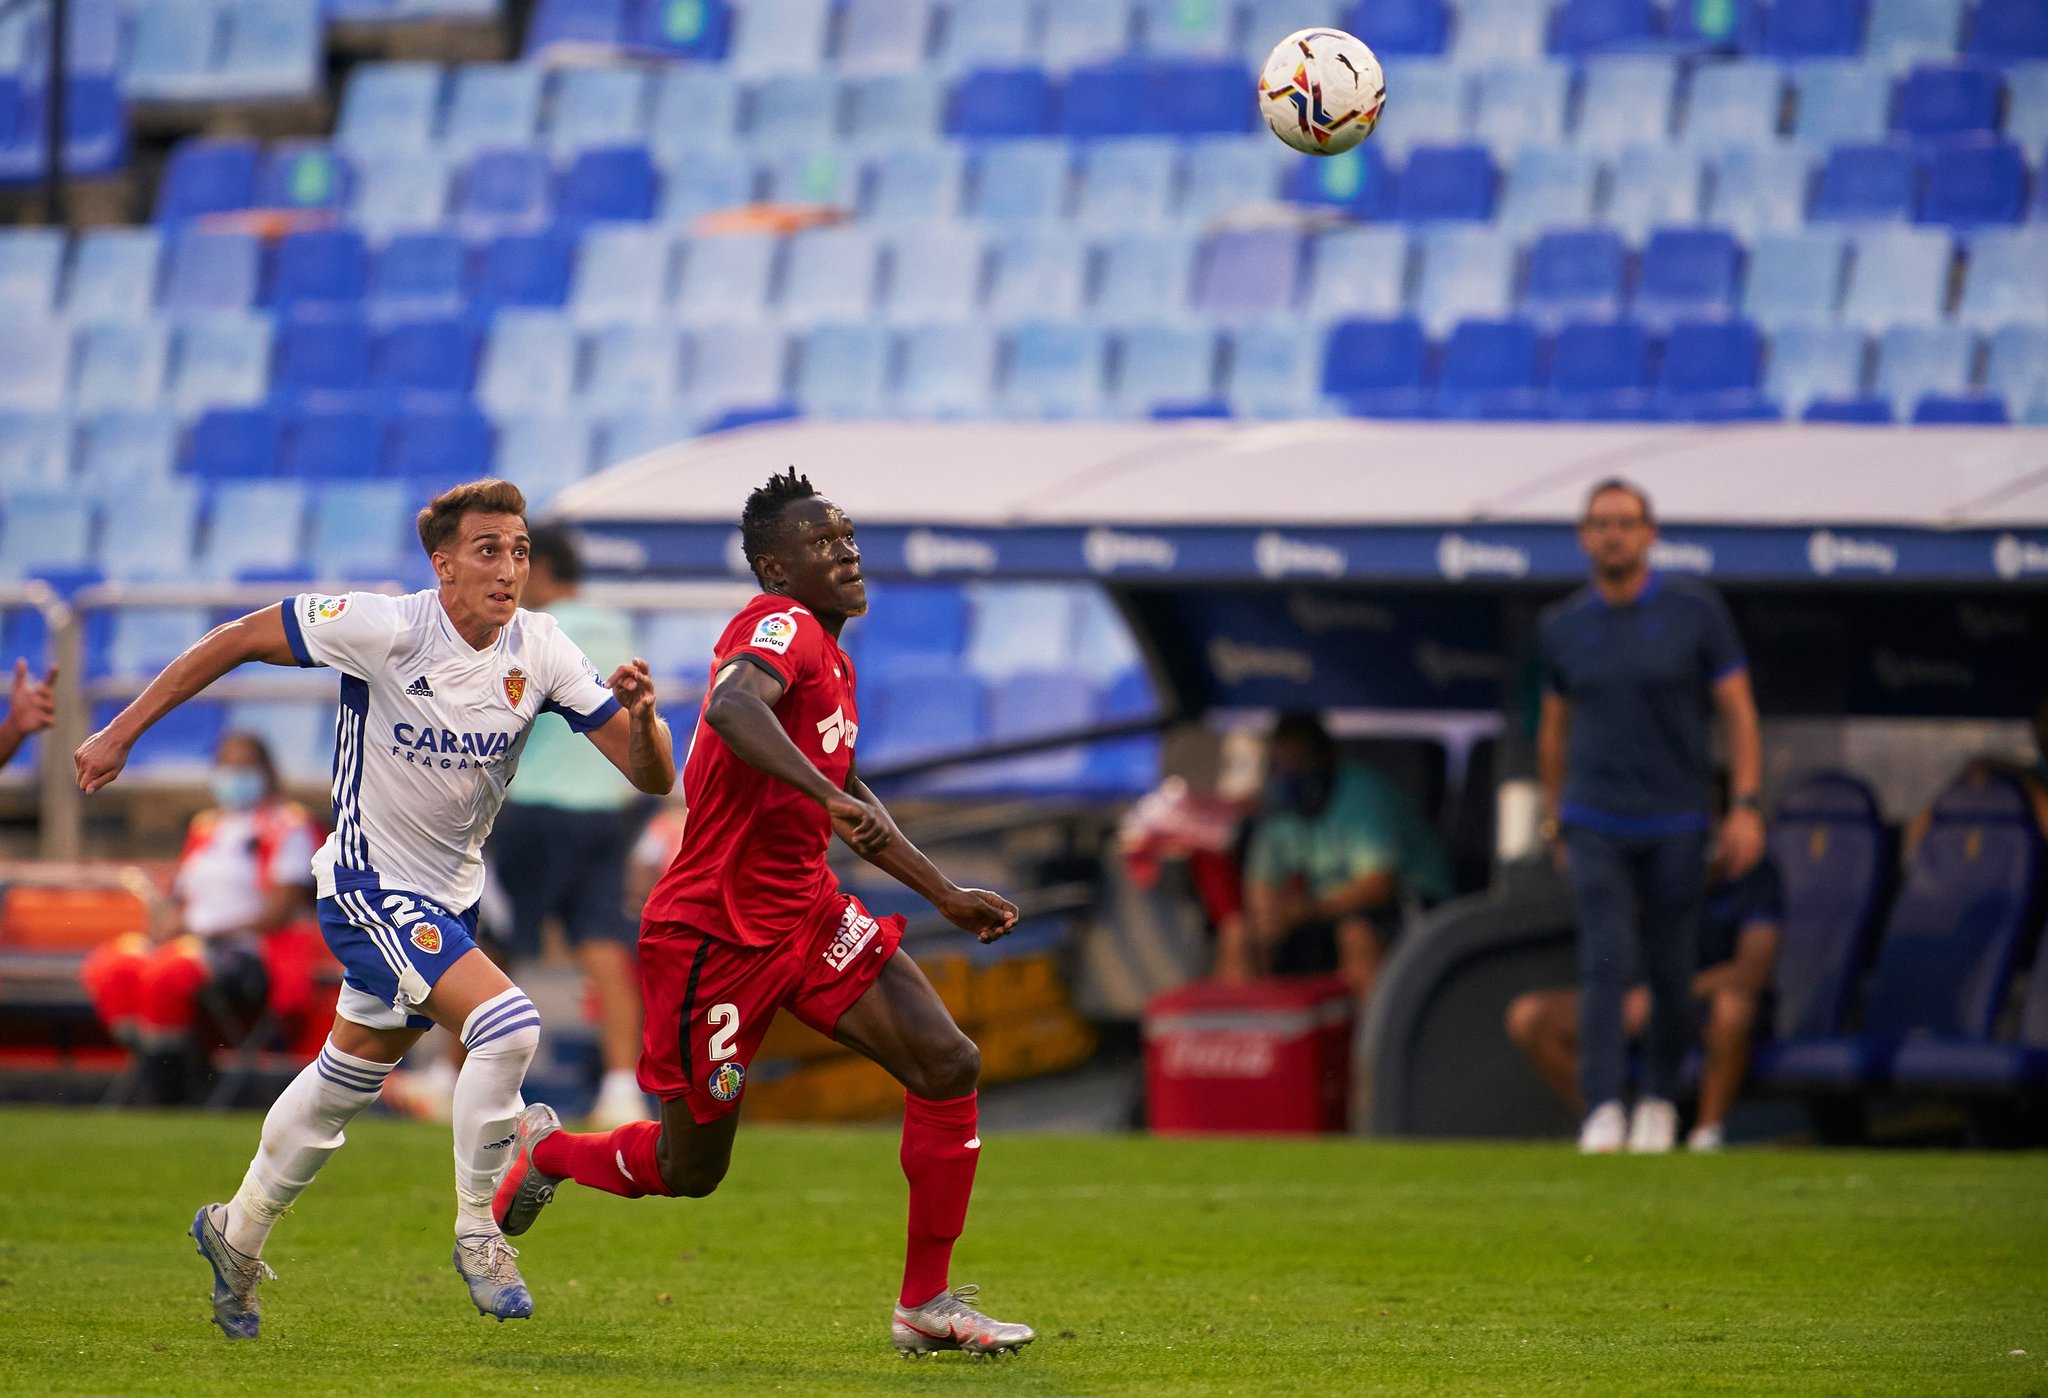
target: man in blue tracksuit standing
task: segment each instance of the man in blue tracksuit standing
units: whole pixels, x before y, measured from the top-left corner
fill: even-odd
[[[1579,1144],[1586,1153],[1669,1151],[1678,1120],[1672,1101],[1691,1034],[1690,981],[1706,879],[1712,775],[1710,722],[1717,711],[1726,727],[1730,776],[1730,810],[1718,834],[1723,866],[1737,878],[1759,859],[1765,842],[1759,800],[1761,749],[1755,704],[1740,638],[1719,595],[1697,580],[1660,576],[1649,567],[1656,526],[1647,494],[1629,482],[1608,479],[1588,493],[1579,539],[1591,563],[1591,583],[1543,613],[1539,640],[1545,683],[1537,749],[1545,802],[1545,830],[1567,872],[1579,919],[1580,1086],[1588,1109]],[[1623,1108],[1623,995],[1632,978],[1632,942],[1639,950],[1652,998],[1643,1087],[1632,1120]]]

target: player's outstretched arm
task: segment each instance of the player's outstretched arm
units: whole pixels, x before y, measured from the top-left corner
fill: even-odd
[[[601,726],[589,732],[588,737],[639,791],[663,797],[671,792],[676,778],[669,725],[657,715],[654,687],[646,660],[636,657],[628,664],[619,666],[606,684],[622,708]]]
[[[55,716],[54,687],[58,670],[53,666],[40,682],[31,675],[25,658],[16,658],[7,715],[0,723],[0,767],[4,767],[27,738],[50,726]]]
[[[297,664],[285,631],[280,606],[272,605],[215,628],[166,667],[132,703],[75,751],[78,787],[89,795],[113,781],[121,771],[137,738],[155,722],[239,665],[252,661],[288,666]]]
[[[776,719],[772,709],[784,692],[783,682],[764,667],[741,658],[726,665],[715,679],[704,719],[741,761],[791,786],[826,809],[839,836],[862,857],[872,859],[888,845],[892,836],[886,813],[876,803],[839,788],[802,754]]]
[[[993,942],[1015,928],[1018,915],[1016,907],[993,891],[959,886],[942,873],[926,855],[904,836],[885,806],[855,773],[849,773],[848,791],[866,801],[880,814],[891,837],[885,849],[864,858],[931,902],[953,924],[974,934],[984,943]]]

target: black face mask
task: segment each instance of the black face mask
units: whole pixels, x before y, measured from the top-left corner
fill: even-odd
[[[1327,806],[1332,792],[1333,774],[1327,769],[1311,768],[1306,770],[1285,774],[1274,774],[1267,780],[1265,798],[1269,807],[1288,811],[1313,819]]]

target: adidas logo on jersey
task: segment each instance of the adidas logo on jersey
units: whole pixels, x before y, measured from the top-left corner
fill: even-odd
[[[404,692],[407,696],[430,698],[434,697],[434,692],[426,677],[422,674],[406,688]]]

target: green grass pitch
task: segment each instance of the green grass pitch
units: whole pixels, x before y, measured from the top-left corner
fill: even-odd
[[[232,1192],[257,1133],[255,1117],[0,1110],[0,1391],[334,1394],[1015,1393],[2037,1393],[2048,1389],[2048,1161],[2037,1155],[1740,1151],[1716,1158],[1581,1159],[1562,1147],[990,1137],[954,1280],[981,1282],[991,1312],[1035,1324],[1041,1339],[1019,1359],[973,1365],[955,1354],[905,1363],[888,1348],[886,1320],[899,1268],[903,1202],[894,1131],[743,1128],[731,1177],[712,1199],[624,1201],[569,1186],[522,1243],[537,1317],[503,1325],[477,1317],[449,1263],[452,1206],[447,1132],[407,1121],[368,1119],[272,1238],[263,1339],[231,1346],[207,1323],[206,1268],[183,1233],[196,1206]]]

